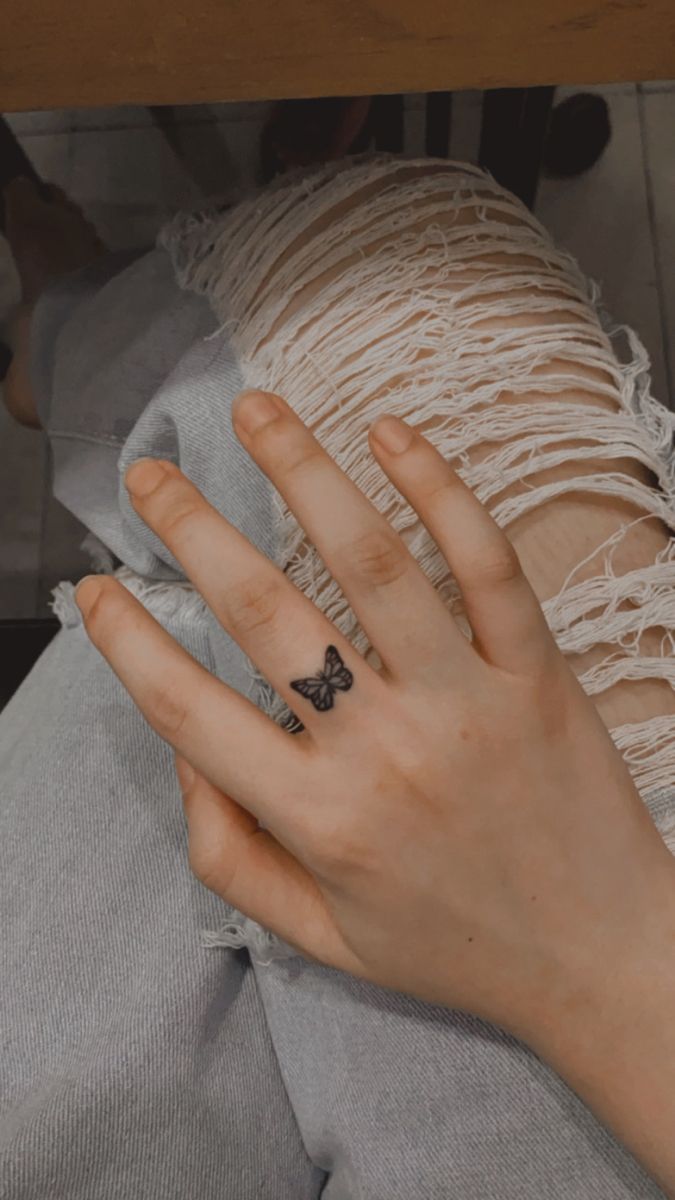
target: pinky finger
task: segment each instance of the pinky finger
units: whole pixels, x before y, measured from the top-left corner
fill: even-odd
[[[378,461],[394,484],[416,512],[438,546],[458,584],[473,634],[473,645],[490,664],[517,674],[530,671],[537,673],[549,660],[556,645],[535,592],[525,574],[514,546],[488,510],[429,440],[403,421],[388,415],[371,427],[370,436]],[[402,441],[390,441],[393,431]]]
[[[176,753],[176,770],[183,794],[183,802],[188,825],[188,854],[191,871],[208,889],[306,956],[345,970],[354,970],[356,966],[326,905],[318,884],[310,872],[266,830],[261,829],[253,815],[195,771],[188,783],[185,760]]]

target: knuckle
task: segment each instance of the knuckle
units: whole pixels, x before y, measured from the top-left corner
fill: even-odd
[[[375,846],[372,842],[367,842],[363,837],[343,836],[337,840],[333,856],[334,870],[336,866],[343,874],[348,874],[353,876],[371,874],[375,874],[381,862]]]
[[[226,598],[226,607],[230,625],[235,632],[246,635],[258,630],[271,627],[275,622],[283,601],[283,586],[277,579],[254,576],[232,586],[228,591]]]
[[[349,545],[345,552],[346,564],[351,574],[355,575],[362,581],[374,587],[387,586],[397,581],[407,570],[407,555],[403,545],[397,535],[392,531],[376,529],[362,535]]]
[[[510,583],[520,578],[522,574],[522,567],[516,551],[508,539],[504,539],[500,545],[493,547],[486,553],[473,562],[468,572],[469,586],[498,586]]]
[[[312,438],[305,439],[304,437],[298,439],[294,437],[284,448],[283,454],[280,458],[281,475],[288,477],[297,474],[322,462],[325,457],[324,452]]]
[[[344,823],[329,830],[324,830],[321,835],[315,836],[312,851],[312,857],[319,869],[329,874],[343,876],[356,872],[365,872],[375,867],[377,860],[377,849],[372,839],[367,838],[365,829],[350,828]]]
[[[189,709],[184,697],[180,698],[174,695],[164,687],[156,687],[151,689],[147,703],[147,710],[150,714],[153,726],[159,735],[165,740],[173,743],[179,739],[186,725]]]
[[[446,475],[440,482],[436,479],[432,482],[423,483],[420,489],[420,496],[429,514],[438,518],[443,519],[446,512],[448,502],[453,501],[458,487],[463,482],[458,475],[451,477]]]
[[[181,536],[185,527],[190,526],[199,513],[199,505],[192,498],[180,497],[175,499],[167,509],[163,512],[159,526],[162,538],[168,537],[171,541]]]
[[[325,453],[315,439],[307,430],[300,428],[282,416],[264,427],[252,437],[255,451],[263,457],[268,465],[274,465],[279,477],[288,476],[325,457]]]
[[[188,862],[193,874],[210,890],[226,899],[236,884],[241,870],[245,870],[248,846],[242,852],[233,845],[231,840],[223,831],[202,825],[198,822],[188,826]],[[260,829],[255,829],[248,836],[249,840],[262,838],[269,842],[269,833]]]

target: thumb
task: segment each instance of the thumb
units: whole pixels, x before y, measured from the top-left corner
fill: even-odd
[[[188,781],[185,761],[176,753],[176,768],[179,780],[186,782],[183,799],[188,826],[190,868],[205,886],[235,908],[307,956],[347,970],[348,952],[334,923],[317,882],[307,869],[266,830],[260,829],[256,818],[197,772]]]

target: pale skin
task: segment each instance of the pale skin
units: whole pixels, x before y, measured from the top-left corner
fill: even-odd
[[[86,620],[87,631],[153,726],[175,749],[180,776],[188,760],[197,773],[185,793],[191,867],[205,885],[297,947],[300,952],[381,984],[482,1015],[515,1032],[560,1073],[671,1195],[675,1195],[673,1138],[675,949],[673,861],[644,808],[605,727],[674,711],[672,691],[663,680],[626,681],[590,700],[574,676],[608,648],[598,647],[569,664],[558,652],[538,608],[589,548],[639,513],[621,500],[571,493],[519,520],[506,538],[452,469],[418,433],[404,453],[390,454],[370,429],[369,448],[436,539],[462,589],[475,636],[470,646],[391,529],[329,459],[287,405],[277,399],[282,415],[265,431],[247,436],[240,407],[234,425],[243,444],[282,494],[348,596],[386,667],[376,675],[317,609],[213,510],[175,466],[154,495],[133,501],[143,519],[165,542],[226,627],[306,723],[305,732],[293,738],[194,663],[115,579],[88,581],[77,595],[85,601],[103,593]],[[322,714],[290,688],[291,680],[316,674],[333,643],[354,675],[354,685]],[[618,572],[650,563],[668,533],[655,519],[632,529],[621,544]],[[39,428],[27,381],[27,353],[18,352],[4,398],[19,421]],[[646,630],[640,643],[656,654],[661,631]],[[30,262],[24,269],[24,301],[31,301]],[[641,475],[641,464],[626,462],[623,469]],[[83,240],[77,254],[99,252]]]
[[[281,397],[255,392],[239,396],[233,423],[241,442],[278,489],[350,600],[385,667],[374,671],[304,595],[208,503],[176,466],[135,464],[125,476],[136,511],[169,548],[222,624],[305,722],[305,732],[292,736],[195,662],[124,587],[112,578],[88,578],[76,591],[88,633],[156,732],[173,747],[184,792],[191,869],[207,887],[313,959],[426,1000],[468,1010],[515,1033],[553,1066],[640,1160],[670,1195],[675,1195],[675,1033],[675,867],[595,706],[560,653],[510,541],[460,478],[424,437],[396,418],[384,415],[369,429],[370,450],[435,538],[460,586],[475,638],[470,644],[393,529],[337,466]],[[325,713],[290,688],[291,679],[316,674],[329,644],[336,645],[355,682]]]

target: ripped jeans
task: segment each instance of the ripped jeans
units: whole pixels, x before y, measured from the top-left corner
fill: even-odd
[[[675,662],[672,629],[675,616],[675,416],[651,395],[647,355],[635,333],[598,308],[599,291],[521,203],[476,167],[446,161],[365,154],[339,164],[295,172],[216,219],[177,218],[162,234],[182,286],[207,296],[237,355],[246,385],[279,392],[295,408],[329,452],[398,531],[467,633],[460,593],[438,549],[414,513],[368,454],[366,428],[383,409],[411,421],[437,446],[512,538],[558,644],[601,712],[643,795],[669,787],[675,778]],[[378,659],[349,604],[283,501],[275,492],[277,562],[372,663]],[[276,720],[292,716],[255,668],[260,702]],[[675,819],[662,832],[675,853]]]
[[[114,573],[214,674],[250,693],[278,721],[290,716],[281,699],[217,629],[199,595],[131,507],[120,477],[141,453],[174,458],[217,508],[271,556],[372,662],[374,653],[345,598],[277,493],[262,482],[229,430],[228,404],[244,385],[279,391],[405,540],[460,622],[466,624],[457,588],[433,542],[367,452],[366,428],[384,408],[422,428],[510,534],[558,642],[601,712],[665,841],[675,851],[675,714],[671,656],[675,571],[670,530],[675,527],[674,418],[650,393],[647,357],[636,336],[598,312],[596,291],[527,210],[480,171],[460,164],[368,154],[282,178],[227,211],[177,217],[160,238],[183,291],[171,299],[170,341],[176,345],[190,296],[202,303],[188,346],[120,442],[104,422],[93,437],[91,408],[104,385],[83,368],[78,386],[91,396],[74,433],[72,362],[110,313],[120,322],[138,294],[144,264],[117,278],[60,339],[54,403],[45,423],[55,452],[54,493],[83,518],[98,541],[102,568]],[[17,1025],[30,1019],[31,1076],[20,1092],[10,1079],[0,1122],[0,1176],[8,1154],[14,1179],[28,1179],[28,1147],[51,1185],[10,1187],[11,1200],[39,1196],[200,1197],[348,1200],[585,1200],[589,1197],[656,1200],[661,1191],[564,1083],[517,1039],[467,1014],[422,1003],[308,961],[200,887],[188,873],[180,799],[169,753],[85,638],[70,583],[60,584],[53,604],[64,628],[8,708],[0,725],[0,759],[9,836],[0,839],[1,878],[26,894],[23,912],[7,924]],[[33,713],[50,702],[38,744],[28,748]],[[58,1144],[77,1148],[67,1168],[49,1159]],[[134,370],[147,360],[135,328]],[[156,294],[171,291],[159,263]]]

